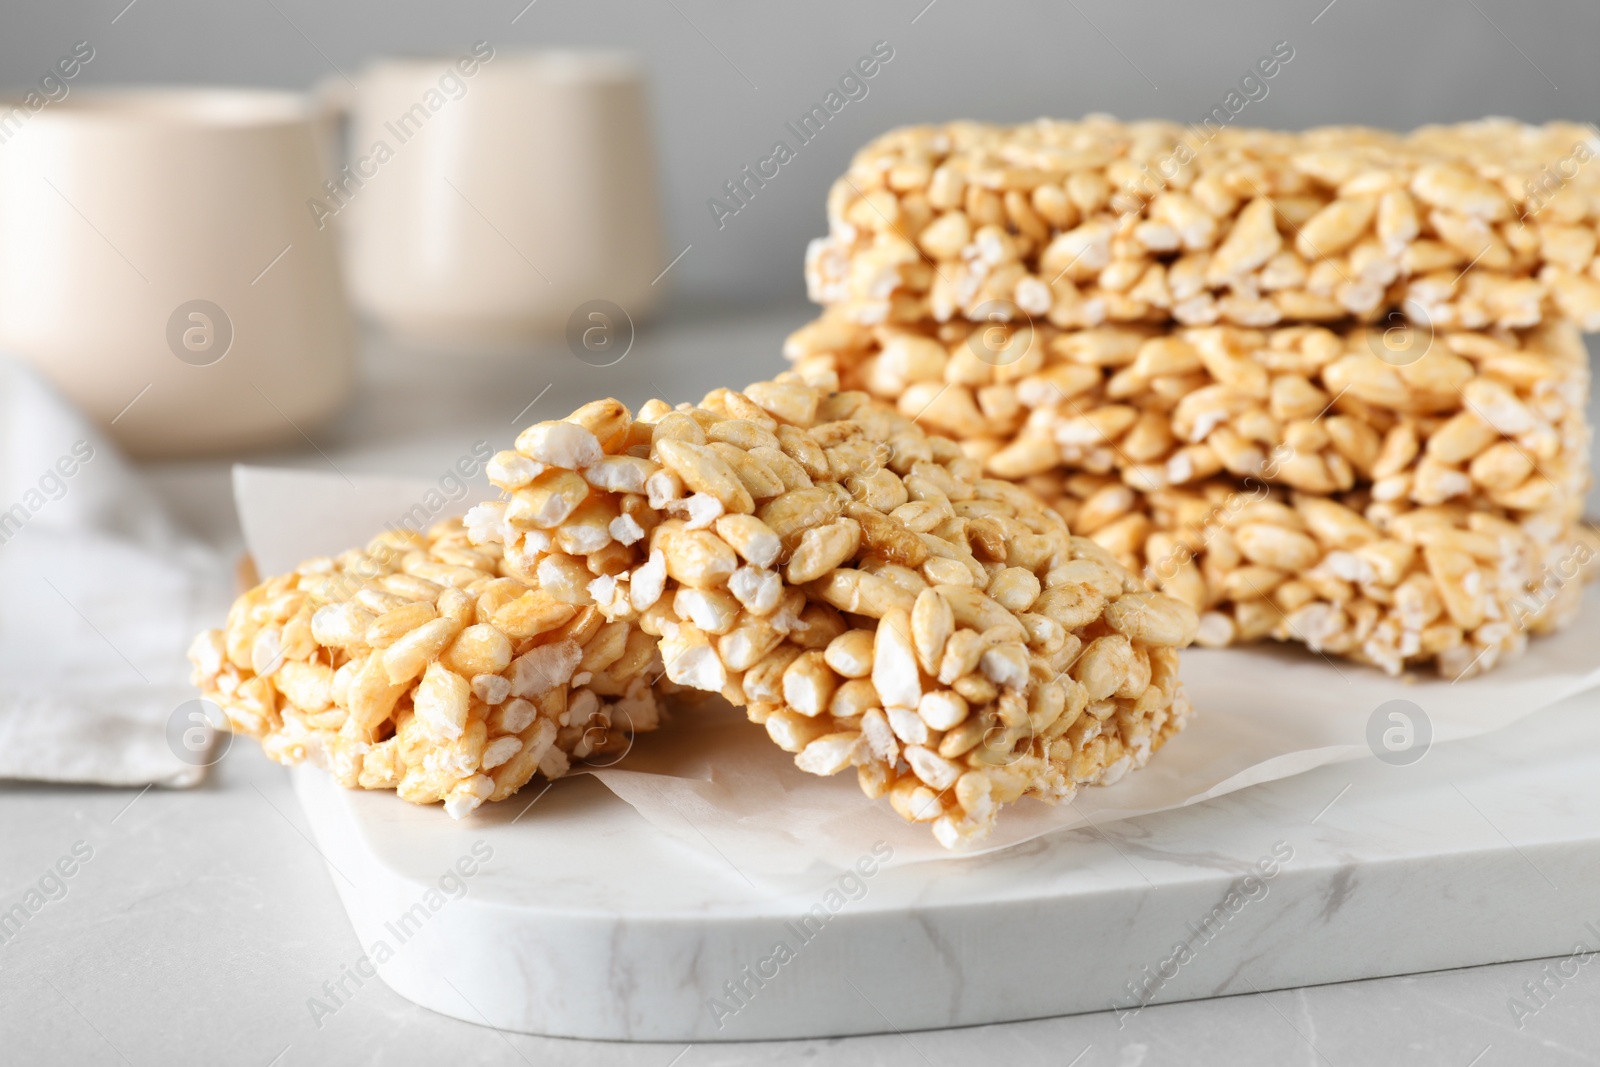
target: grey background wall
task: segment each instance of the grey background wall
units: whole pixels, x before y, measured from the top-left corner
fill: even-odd
[[[1600,3],[1578,0],[1516,4],[1510,0],[1227,0],[1221,3],[1010,0],[822,0],[791,4],[690,0],[421,0],[115,0],[11,2],[0,16],[0,82],[16,88],[35,81],[78,40],[90,40],[97,54],[75,85],[140,82],[252,84],[303,88],[338,69],[355,76],[367,56],[450,50],[480,38],[505,47],[624,46],[642,53],[653,80],[653,103],[671,255],[693,243],[672,277],[680,297],[799,301],[804,241],[822,231],[825,190],[859,144],[892,125],[960,117],[1007,121],[1105,111],[1124,117],[1199,118],[1276,42],[1288,40],[1296,55],[1238,121],[1287,128],[1351,121],[1397,128],[1490,115],[1591,120],[1600,109]],[[881,39],[894,48],[894,59],[747,208],[719,228],[705,202],[743,167],[767,155],[786,123],[815,105],[853,62]]]

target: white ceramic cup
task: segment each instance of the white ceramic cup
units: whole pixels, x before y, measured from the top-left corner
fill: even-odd
[[[394,334],[455,346],[514,344],[561,332],[580,305],[593,300],[613,301],[634,318],[648,310],[661,289],[651,284],[665,266],[643,75],[631,57],[613,52],[498,52],[482,42],[452,57],[380,60],[369,66],[346,101],[351,113],[347,167],[312,210],[320,221],[346,230],[350,286],[358,307]]]
[[[353,336],[334,242],[305,209],[327,175],[328,125],[309,98],[277,92],[215,89],[88,90],[21,116],[0,103],[0,346],[34,362],[64,393],[136,456],[168,456],[302,440],[302,433],[338,408],[353,382]]]

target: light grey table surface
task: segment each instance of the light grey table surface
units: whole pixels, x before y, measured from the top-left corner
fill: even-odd
[[[225,1064],[246,1067],[323,1063],[588,1064],[671,1067],[751,1063],[965,1065],[977,1062],[1130,1067],[1145,1064],[1281,1065],[1438,1064],[1453,1067],[1600,1062],[1600,958],[1555,988],[1535,961],[1149,1007],[1123,1025],[1109,1013],[946,1031],[758,1044],[605,1044],[506,1034],[439,1016],[405,1001],[376,980],[365,981],[333,1015],[314,1020],[308,1002],[362,954],[282,770],[244,741],[232,747],[202,787],[180,793],[0,783],[0,912],[24,897],[63,857],[93,849],[47,906],[0,946],[0,1064]],[[372,340],[365,346],[361,392],[344,415],[297,448],[245,457],[249,462],[436,478],[480,439],[504,448],[522,422],[562,415],[585,400],[612,393],[635,405],[654,392],[685,401],[714,386],[764,377],[781,367],[780,339],[809,315],[803,307],[756,311],[686,311],[641,331],[627,358],[610,369],[584,366],[558,342],[532,353],[441,355]],[[151,484],[198,533],[230,553],[239,547],[225,460],[145,465]],[[1548,1003],[1518,1028],[1507,1001],[1545,979]]]

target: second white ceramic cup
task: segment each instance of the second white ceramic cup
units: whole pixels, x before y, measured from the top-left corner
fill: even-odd
[[[651,284],[665,266],[642,70],[625,54],[598,52],[505,52],[481,43],[451,58],[381,60],[369,67],[346,100],[351,116],[347,166],[312,211],[320,224],[344,227],[351,291],[360,309],[393,333],[433,343],[466,346],[523,342],[562,331],[577,308],[596,299],[612,301],[634,318],[648,310],[660,290]]]

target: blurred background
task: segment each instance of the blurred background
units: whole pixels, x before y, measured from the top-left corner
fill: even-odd
[[[1556,0],[1531,7],[1502,0],[1417,0],[1395,5],[1363,0],[1230,0],[1202,5],[1174,2],[904,0],[776,5],[707,0],[469,0],[448,4],[367,0],[252,0],[222,4],[200,0],[98,0],[12,6],[0,39],[0,69],[15,86],[82,39],[97,50],[77,84],[165,83],[248,84],[300,89],[341,72],[354,79],[373,56],[455,52],[480,39],[500,48],[625,47],[642,56],[649,82],[668,258],[693,245],[671,273],[673,301],[803,302],[803,245],[824,231],[824,193],[856,148],[892,125],[964,117],[1005,122],[1094,112],[1193,121],[1218,102],[1274,43],[1288,40],[1295,58],[1237,121],[1280,128],[1353,122],[1395,128],[1493,115],[1587,121],[1600,109],[1600,70],[1591,53],[1600,35],[1600,6],[1584,0]],[[879,40],[895,51],[862,100],[852,102],[742,211],[719,226],[705,203],[744,167],[769,154],[784,125],[817,104],[843,73]]]
[[[218,156],[201,168],[175,150],[145,168],[161,178],[134,196],[126,165],[56,165],[84,187],[50,190],[25,173],[54,229],[84,242],[57,286],[76,301],[80,259],[108,272],[101,293],[123,287],[125,316],[58,311],[50,338],[78,322],[103,325],[76,346],[81,365],[48,353],[35,359],[102,427],[109,423],[170,509],[214,544],[239,544],[228,489],[231,462],[433,477],[480,442],[507,448],[517,428],[607,394],[636,406],[653,395],[679,402],[782,370],[782,338],[812,317],[801,272],[807,241],[824,233],[826,191],[860,145],[895,125],[965,118],[1004,122],[1095,113],[1196,122],[1235,92],[1264,56],[1288,57],[1274,79],[1245,86],[1239,125],[1290,128],[1354,122],[1398,129],[1491,116],[1589,121],[1600,108],[1600,72],[1589,51],[1600,36],[1600,4],[1558,0],[1530,9],[1499,0],[1157,2],[908,0],[770,6],[704,0],[466,0],[456,3],[284,0],[99,0],[13,8],[0,38],[0,90],[39,90],[61,57],[93,50],[30,127],[39,132],[104,86],[234,86],[289,90],[355,107],[347,142],[352,163],[454,58],[493,49],[468,106],[451,103],[427,135],[433,148],[409,148],[353,201],[360,210],[323,230],[295,207],[272,234],[236,235],[240,220],[277,217],[232,198],[240,164],[217,137],[192,142]],[[373,304],[388,301],[384,327],[419,301],[465,304],[503,279],[501,302],[539,304],[547,320],[509,345],[451,344],[375,326]],[[231,355],[173,359],[160,335],[172,307],[195,298],[222,303],[240,337]],[[564,97],[551,67],[524,89],[511,74],[522,53],[562,49],[623,51],[638,60],[621,74],[589,66],[590,87],[618,76],[623,96],[583,87]],[[881,64],[819,132],[802,143],[793,130],[869,54]],[[726,187],[783,140],[797,152],[735,215]],[[52,303],[23,293],[39,270],[24,248],[6,275],[17,315]],[[326,282],[342,232],[346,286],[365,315],[348,334],[338,285]],[[449,264],[429,250],[434,209],[460,240]],[[157,294],[127,266],[162,269],[173,286]],[[625,304],[594,320],[585,301],[603,295]],[[603,320],[609,345],[589,352],[587,325]],[[225,431],[251,418],[261,426],[260,440]],[[222,267],[202,267],[189,250],[205,247]],[[334,306],[293,315],[321,294]],[[169,189],[187,180],[191,209]],[[185,442],[169,442],[174,425],[192,430]],[[606,289],[607,271],[632,277]],[[320,246],[324,275],[310,268]]]

